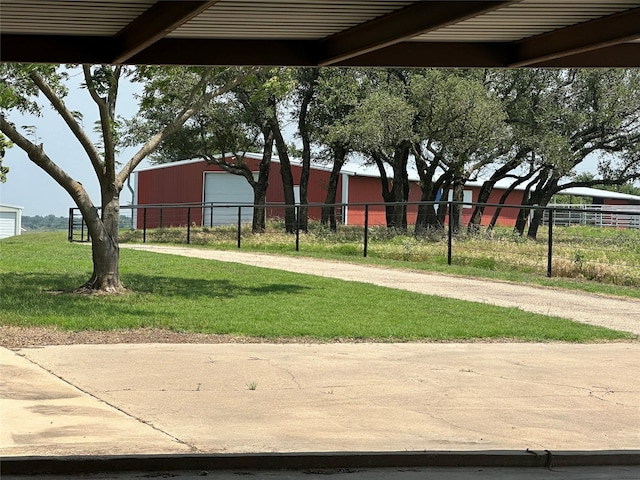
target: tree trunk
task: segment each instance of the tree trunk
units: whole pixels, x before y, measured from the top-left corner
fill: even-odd
[[[287,233],[295,233],[297,227],[296,220],[294,186],[294,182],[288,153],[288,149],[281,132],[277,119],[273,118],[272,125],[276,146],[280,161],[280,169],[284,192],[285,208],[285,228]]]
[[[89,280],[81,287],[79,291],[99,291],[107,293],[118,293],[124,291],[124,287],[120,279],[119,268],[119,241],[118,237],[119,221],[119,192],[112,191],[108,188],[102,193],[103,203],[101,216],[99,216],[98,211],[93,205],[89,206],[84,205],[81,210],[91,238],[92,246],[93,271]]]
[[[253,186],[254,194],[254,205],[252,223],[252,233],[263,233],[266,229],[266,213],[265,209],[267,189],[269,184],[268,180],[269,176],[272,157],[272,152],[274,140],[273,130],[266,126],[263,130],[264,142],[263,155],[259,167],[259,174],[257,180]]]
[[[521,151],[512,159],[497,169],[487,181],[483,183],[478,195],[477,204],[487,203],[497,181],[506,177],[508,173],[518,166],[521,162],[524,155]],[[467,230],[469,234],[477,234],[480,230],[483,215],[485,208],[484,206],[476,206],[470,219]]]
[[[543,219],[543,210],[537,208],[532,216],[527,235],[528,239],[536,240],[538,231]],[[557,180],[554,178],[550,185],[547,185],[544,193],[541,191],[536,200],[537,205],[542,207],[547,205],[553,195],[557,190]]]
[[[504,205],[508,197],[515,189],[519,185],[524,181],[528,179],[528,177],[523,177],[514,182],[504,191],[499,200],[497,204]],[[490,231],[494,229],[502,210],[502,207],[497,207],[491,219],[487,228]]]
[[[376,164],[380,173],[381,191],[382,198],[387,205],[385,205],[385,209],[387,228],[394,228],[394,219],[393,215],[394,213],[393,206],[389,205],[394,201],[394,195],[392,189],[389,188],[389,181],[384,166],[384,162],[379,154],[373,153],[372,158]]]
[[[547,180],[550,172],[546,169],[542,169],[539,173],[538,177],[528,184],[523,195],[522,206],[529,206],[537,203],[540,195],[541,187]],[[524,235],[525,229],[530,212],[530,209],[526,208],[522,208],[519,212],[514,230],[520,236]],[[538,184],[538,185],[533,193],[531,193],[532,186]]]
[[[407,169],[407,165],[409,153],[409,149],[408,145],[401,145],[395,149],[393,163],[394,177],[392,189],[393,202],[395,203],[392,210],[392,227],[401,231],[406,231],[408,226],[407,217],[407,204],[409,193],[409,186]]]
[[[439,161],[436,157],[429,162],[421,155],[415,155],[416,165],[421,181],[421,202],[435,202],[439,188],[433,180]],[[443,229],[443,224],[438,222],[437,212],[434,204],[419,204],[418,209],[416,223],[414,232],[416,236],[427,234],[431,232]],[[443,180],[441,176],[439,183]]]
[[[531,220],[527,234],[528,239],[536,240],[537,236],[537,233],[543,217],[543,210],[536,209],[532,215]]]
[[[307,119],[310,105],[314,96],[316,83],[319,75],[319,68],[314,68],[310,70],[311,78],[304,92],[300,108],[300,112],[298,125],[300,136],[303,142],[302,159],[302,165],[300,181],[300,207],[298,211],[298,228],[304,232],[308,232],[308,188],[310,172],[311,158],[311,128]]]
[[[337,193],[337,189],[340,172],[346,160],[347,150],[344,148],[339,147],[334,149],[334,157],[332,170],[330,174],[325,201],[325,205],[322,209],[321,223],[325,224],[329,223],[331,230],[335,232],[337,229],[337,225],[335,213],[335,206]],[[348,199],[342,199],[343,204]]]
[[[418,210],[414,234],[417,236],[431,233],[433,231],[442,229],[442,225],[438,224],[437,215],[434,204],[424,204],[420,203]],[[434,202],[434,197],[432,193],[433,185],[429,188],[423,187],[421,195],[421,202]]]
[[[467,227],[467,233],[470,235],[477,235],[480,231],[482,224],[482,220],[485,208],[483,205],[477,205],[476,206],[472,214]],[[492,178],[484,182],[480,189],[477,200],[478,204],[487,203],[495,184],[499,178]]]
[[[310,153],[308,157],[303,154],[300,185],[300,206],[298,210],[298,227],[301,231],[306,232],[308,231],[308,187],[310,172]]]
[[[408,183],[407,164],[409,152],[409,145],[401,145],[395,149],[393,160],[386,160],[393,167],[393,181],[390,189],[389,183],[384,166],[383,156],[379,154],[374,154],[373,158],[381,175],[382,197],[387,204],[385,208],[386,212],[387,227],[401,231],[406,231],[407,225],[407,221],[406,214],[407,210],[406,205],[401,203],[408,201]]]
[[[531,209],[525,208],[521,208],[519,211],[514,228],[514,232],[521,236],[525,233],[524,232],[529,214]],[[529,192],[525,191],[522,202],[523,207],[531,205],[530,201]]]
[[[254,187],[254,205],[252,223],[252,233],[264,233],[266,229],[266,213],[265,209],[267,185],[261,184],[256,184]]]
[[[450,188],[449,182],[448,181],[442,184],[442,194],[440,202],[438,206],[437,217],[437,224],[445,226],[445,218],[448,214],[448,196]]]
[[[454,218],[449,219],[454,234],[459,234],[462,223],[462,213],[463,205],[459,204],[455,204],[452,208],[452,217]],[[462,202],[464,199],[464,183],[465,183],[463,178],[458,177],[454,178],[453,185],[453,189],[452,202]]]

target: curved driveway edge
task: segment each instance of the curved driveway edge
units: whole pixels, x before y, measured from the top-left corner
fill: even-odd
[[[142,244],[120,244],[123,248],[242,264],[273,269],[367,283],[425,294],[490,304],[505,307],[514,307],[526,311],[564,318],[580,322],[633,333],[640,336],[640,300],[615,297],[519,284],[387,268],[333,261],[265,254]]]

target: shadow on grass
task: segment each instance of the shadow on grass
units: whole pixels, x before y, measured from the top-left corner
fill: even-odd
[[[67,293],[78,287],[87,280],[88,276],[80,275],[67,275],[44,273],[15,273],[3,276],[0,282],[2,293],[0,321],[10,319],[12,323],[24,320],[25,324],[32,324],[41,320],[43,324],[56,323],[56,318],[87,317],[104,318],[115,316],[143,317],[164,312],[169,319],[183,306],[198,299],[214,301],[218,300],[232,300],[260,296],[301,294],[311,288],[303,285],[265,282],[257,285],[246,285],[226,279],[211,280],[137,274],[127,275],[122,279],[129,290],[127,294],[110,296]]]
[[[309,289],[311,287],[295,284],[286,284],[272,283],[255,286],[248,286],[225,279],[210,280],[200,279],[189,279],[181,277],[174,277],[134,274],[123,276],[125,287],[136,293],[146,293],[167,296],[177,296],[185,298],[209,297],[216,298],[234,298],[244,296],[266,295],[273,294],[297,294]]]

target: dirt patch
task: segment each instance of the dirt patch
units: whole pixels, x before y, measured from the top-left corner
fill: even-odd
[[[0,346],[11,349],[28,348],[35,348],[43,346],[85,344],[116,344],[123,343],[127,344],[148,343],[183,343],[204,344],[227,343],[326,343],[319,340],[300,338],[287,338],[277,339],[218,334],[187,333],[160,329],[142,329],[98,331],[67,331],[56,328],[0,326]]]

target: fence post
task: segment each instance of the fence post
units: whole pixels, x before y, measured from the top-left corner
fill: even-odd
[[[548,238],[548,248],[547,277],[552,277],[552,260],[553,238],[554,211],[552,207],[549,211],[549,215]]]
[[[146,237],[147,217],[147,209],[146,206],[143,210],[143,243],[146,243]]]
[[[69,208],[69,212],[68,231],[68,240],[69,242],[73,242],[73,222],[74,210],[73,208]]]
[[[187,239],[186,243],[189,244],[190,244],[190,237],[191,217],[191,207],[188,207],[187,210]]]
[[[367,257],[368,249],[368,230],[369,210],[369,206],[368,203],[365,207],[364,231],[364,249],[363,253],[365,258]]]
[[[448,206],[448,251],[447,256],[448,266],[452,265],[452,245],[453,231],[452,227],[453,209],[453,203],[449,201]]]
[[[299,242],[300,222],[300,205],[297,205],[296,208],[296,252],[300,251],[299,250]]]
[[[242,212],[242,206],[238,206],[238,210],[237,229],[237,248],[240,249],[241,247],[241,221],[242,215],[241,210]]]
[[[160,213],[159,211],[160,217],[159,228],[163,228],[163,209],[164,208],[160,207]]]
[[[210,203],[210,227],[213,227],[213,214],[214,216],[213,209],[213,203]]]

